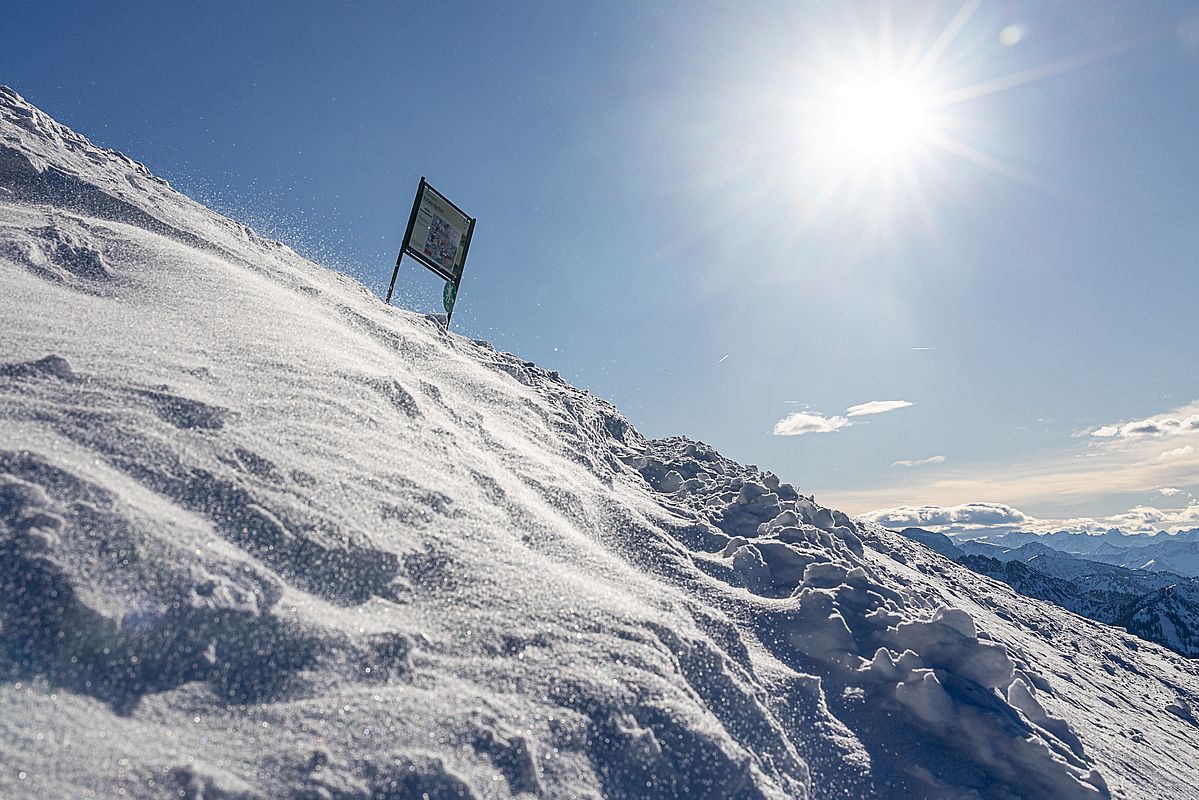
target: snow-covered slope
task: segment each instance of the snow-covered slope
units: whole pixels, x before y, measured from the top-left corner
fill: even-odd
[[[1111,624],[1121,611],[1137,598],[1133,595],[1120,595],[1108,602],[1097,603],[1069,579],[1046,574],[1035,569],[1016,559],[1004,561],[984,556],[965,555],[957,560],[958,563],[980,573],[1004,582],[1023,595],[1043,600],[1095,620]]]
[[[612,407],[531,364],[382,303],[350,278],[327,271],[180,196],[133,161],[87,143],[5,89],[0,91],[0,353],[0,797],[408,798],[412,797],[1011,798],[1193,797],[1199,773],[1199,668],[1165,650],[1010,591],[898,536],[822,507],[767,472],[733,463],[696,441],[643,439]]]

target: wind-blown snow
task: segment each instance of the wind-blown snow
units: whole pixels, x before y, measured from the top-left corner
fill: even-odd
[[[5,287],[0,374],[0,797],[406,798],[410,797],[1015,798],[1189,797],[1199,775],[1199,679],[1194,663],[968,572],[915,543],[822,506],[769,473],[729,461],[698,441],[643,439],[612,407],[531,364],[384,304],[351,279],[321,268],[184,198],[127,157],[95,147],[4,89],[0,90],[0,277]]]

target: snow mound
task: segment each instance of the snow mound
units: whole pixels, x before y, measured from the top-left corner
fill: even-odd
[[[1075,798],[1188,796],[1196,781],[1199,680],[1192,662],[1010,591],[895,535],[827,508],[767,472],[733,463],[699,441],[643,439],[614,408],[532,364],[380,302],[352,279],[325,270],[180,196],[138,164],[59,125],[8,89],[0,89],[0,270],[7,291],[0,370],[0,796],[297,798],[684,797],[737,798]]]

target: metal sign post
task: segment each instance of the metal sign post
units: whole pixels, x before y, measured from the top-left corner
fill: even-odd
[[[399,255],[397,259],[385,301],[390,303],[402,258],[406,253],[446,281],[443,297],[443,305],[447,313],[447,330],[452,315],[470,242],[476,221],[428,184],[422,175],[418,188]]]

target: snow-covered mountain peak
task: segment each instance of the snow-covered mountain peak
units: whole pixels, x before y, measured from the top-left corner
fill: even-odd
[[[5,90],[0,97],[0,271],[8,299],[0,333],[0,796],[297,797],[1083,798],[1185,796],[1194,784],[1199,684],[1195,665],[1165,650],[1012,592],[884,529],[856,522],[767,472],[730,461],[705,444],[681,438],[647,441],[611,406],[534,365],[382,303],[355,281],[320,267],[181,196],[134,161],[91,144]]]

